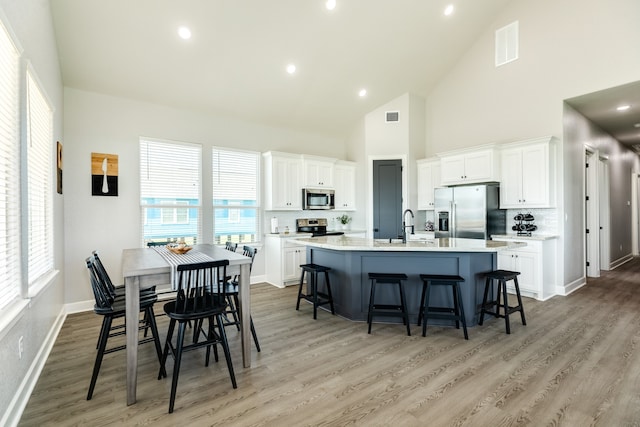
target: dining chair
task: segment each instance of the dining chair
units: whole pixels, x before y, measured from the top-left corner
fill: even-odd
[[[94,257],[88,257],[85,261],[89,272],[90,284],[95,298],[94,312],[103,317],[99,338],[96,357],[89,388],[86,399],[91,401],[104,355],[127,348],[124,344],[107,349],[107,342],[112,336],[125,334],[122,332],[111,334],[113,319],[125,318],[126,302],[124,297],[114,297],[107,283],[103,281]],[[152,337],[140,339],[139,344],[154,342],[159,362],[162,357],[162,350],[154,315],[153,306],[157,299],[155,294],[140,295],[140,311],[145,313],[146,320],[138,329],[151,328]]]
[[[232,279],[227,281],[226,293],[227,297],[228,307],[225,313],[226,321],[224,326],[229,326],[236,325],[237,330],[240,330],[240,322],[238,316],[238,307],[240,307],[239,294],[239,275],[235,275]],[[251,272],[254,260],[257,253],[257,249],[249,246],[243,246],[243,255],[251,258],[251,262],[249,266],[249,271]],[[250,315],[250,327],[252,336],[258,352],[262,351],[261,350],[252,318]],[[228,318],[231,314],[233,321]]]
[[[224,284],[226,276],[226,270],[230,260],[224,260],[214,261],[190,264],[177,265],[177,277],[178,287],[176,300],[164,304],[164,311],[170,319],[164,350],[162,355],[160,371],[158,375],[159,380],[166,377],[165,365],[170,352],[174,360],[169,407],[169,413],[173,413],[182,356],[183,352],[194,350],[199,348],[206,347],[205,367],[209,364],[211,347],[213,347],[215,360],[218,361],[217,343],[222,345],[233,388],[237,388],[230,352],[224,327],[223,314],[226,309],[226,297]],[[188,321],[194,321],[194,341],[190,344],[184,344],[186,327]],[[173,339],[177,323],[178,329],[174,346]],[[204,320],[208,320],[208,326],[204,328]]]
[[[227,241],[225,244],[225,249],[232,252],[236,252],[238,244],[230,241]]]
[[[101,282],[108,292],[114,301],[120,301],[125,299],[125,286],[121,285],[115,286],[106,270],[106,269],[99,256],[97,250],[92,251],[93,263],[93,267]],[[140,289],[140,298],[157,298],[155,285],[150,287]],[[111,336],[124,335],[124,323],[121,324],[113,325],[110,330]],[[150,325],[145,312],[144,319],[140,321],[145,325],[144,337],[147,337],[148,331]],[[102,336],[99,336],[96,348],[98,347]],[[111,333],[111,331],[117,331],[120,330],[120,332]]]

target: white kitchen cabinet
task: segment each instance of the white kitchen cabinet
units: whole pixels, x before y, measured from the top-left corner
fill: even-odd
[[[303,165],[301,156],[287,153],[268,152],[263,154],[264,162],[265,198],[265,210],[302,210],[302,175]]]
[[[341,210],[352,211],[356,209],[356,163],[347,161],[337,161],[333,169],[334,173],[335,199],[335,210]]]
[[[275,286],[282,288],[288,285],[293,285],[299,283],[301,272],[300,264],[306,264],[306,247],[295,243],[293,237],[289,238],[278,235],[266,235],[265,242],[265,267],[266,281]]]
[[[441,172],[440,160],[436,158],[430,159],[422,159],[417,161],[417,179],[418,201],[418,210],[434,210],[434,189],[440,186]]]
[[[555,206],[555,144],[553,138],[545,137],[504,145],[501,152],[501,165],[500,208],[547,208]]]
[[[545,300],[555,295],[556,245],[556,239],[531,240],[531,238],[521,238],[515,237],[493,237],[494,241],[516,241],[525,242],[528,246],[510,250],[497,251],[497,268],[501,269],[520,272],[518,279],[521,295],[541,300]],[[507,291],[514,294],[513,282],[507,282]]]
[[[496,155],[496,150],[492,148],[469,150],[455,154],[451,153],[444,153],[439,155],[441,160],[441,185],[447,185],[466,184],[499,181],[499,160]]]
[[[336,159],[318,157],[314,156],[303,155],[304,181],[304,186],[314,188],[333,188],[334,184],[333,178],[334,172],[334,166]]]

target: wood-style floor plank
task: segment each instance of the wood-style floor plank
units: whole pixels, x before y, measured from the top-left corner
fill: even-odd
[[[205,425],[246,426],[332,426],[354,425],[373,426],[640,426],[640,258],[614,269],[567,297],[556,297],[544,302],[524,298],[527,326],[521,325],[518,314],[512,316],[512,335],[505,335],[504,320],[491,318],[482,326],[469,328],[470,341],[464,341],[462,331],[451,327],[429,327],[426,338],[414,324],[409,338],[401,325],[376,323],[370,336],[365,323],[351,322],[321,310],[314,322],[310,304],[295,310],[297,287],[281,289],[265,284],[252,286],[253,315],[263,352],[252,351],[252,368],[243,369],[239,336],[232,328],[228,330],[239,388],[231,387],[224,359],[205,368],[203,352],[186,352],[182,365],[174,414],[167,414],[171,369],[167,379],[157,381],[158,362],[152,345],[140,346],[137,404],[126,407],[125,352],[119,352],[105,356],[92,401],[85,401],[95,355],[95,346],[102,318],[91,312],[68,316],[22,417],[20,426]],[[168,324],[166,317],[157,318],[163,338]]]

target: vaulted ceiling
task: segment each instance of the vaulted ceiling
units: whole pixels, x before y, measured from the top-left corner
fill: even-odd
[[[405,93],[427,96],[437,82],[473,44],[480,33],[509,23],[493,21],[510,0],[338,0],[334,10],[325,8],[326,0],[51,0],[57,41],[65,86],[277,126],[343,138],[366,113]],[[619,122],[620,116],[593,113],[601,101],[614,102],[604,91],[587,98],[574,98],[572,105],[615,136],[616,129],[630,126],[607,127]],[[179,26],[187,26],[193,35],[186,41],[177,36]],[[640,130],[634,138],[625,137],[628,144],[640,143]],[[456,7],[448,17],[443,12],[451,2]],[[295,74],[287,73],[286,66],[295,63]],[[640,89],[633,94],[640,106]],[[366,97],[357,95],[362,88],[367,90]]]

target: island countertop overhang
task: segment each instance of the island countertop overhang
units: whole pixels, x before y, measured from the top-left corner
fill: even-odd
[[[527,246],[525,242],[484,240],[460,238],[438,238],[430,240],[414,241],[410,240],[405,243],[399,242],[391,242],[387,239],[376,239],[339,236],[328,236],[324,237],[315,237],[292,239],[296,243],[307,246],[342,251],[379,251],[402,252],[495,252]]]

